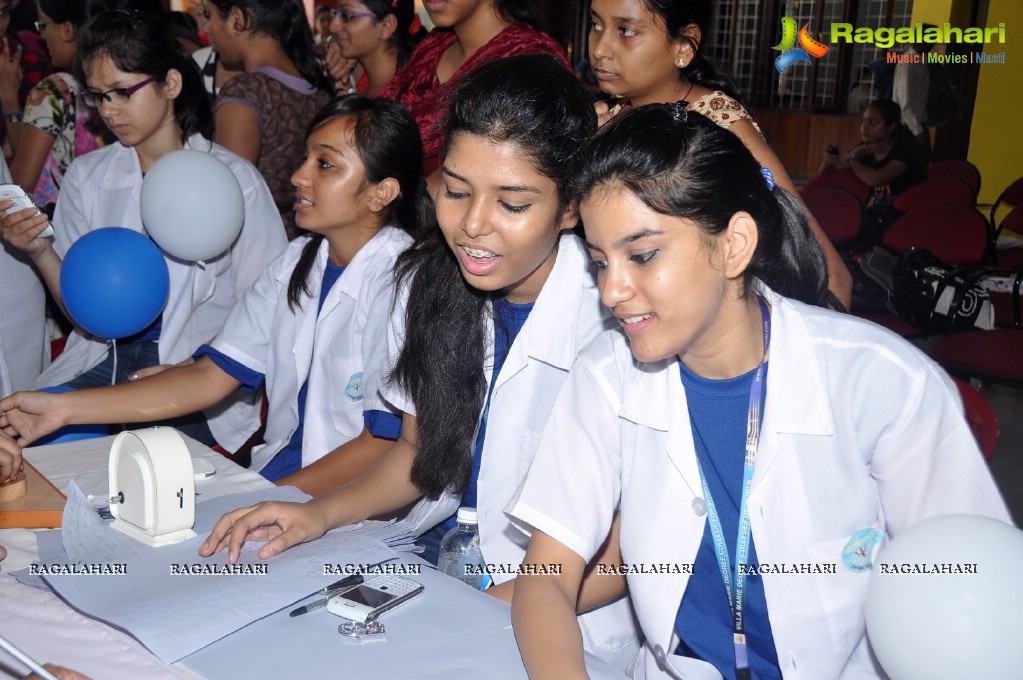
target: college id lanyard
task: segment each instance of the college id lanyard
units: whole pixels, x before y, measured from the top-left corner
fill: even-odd
[[[735,657],[736,680],[751,680],[744,626],[744,604],[746,567],[748,563],[750,536],[750,526],[747,505],[748,495],[752,480],[762,420],[764,359],[762,358],[754,377],[750,390],[744,465],[737,544],[736,567],[734,574],[734,593],[732,582],[733,574],[720,520],[708,485],[701,466],[698,466],[719,568],[725,588],[733,618],[733,641]],[[764,300],[758,296],[764,335],[764,358],[766,358],[770,340],[770,315]]]

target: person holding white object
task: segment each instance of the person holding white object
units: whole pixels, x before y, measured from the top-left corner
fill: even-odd
[[[112,376],[115,358],[107,343],[76,328],[71,334],[64,352],[35,383],[40,387],[64,384],[75,389],[124,381],[141,369],[160,364],[175,364],[188,359],[195,348],[216,336],[235,302],[286,244],[279,217],[266,184],[254,166],[204,137],[213,121],[200,78],[188,54],[172,39],[159,18],[143,12],[121,11],[101,14],[89,21],[79,34],[76,67],[86,88],[85,99],[92,100],[119,142],[76,159],[66,173],[53,221],[54,239],[41,236],[48,219],[33,208],[0,217],[0,232],[8,245],[23,250],[30,258],[59,304],[61,260],[78,238],[95,229],[114,225],[144,232],[139,201],[143,175],[163,156],[179,149],[195,149],[211,154],[228,165],[242,188],[245,220],[239,237],[225,254],[206,263],[182,261],[165,254],[170,276],[170,296],[162,316],[135,337],[117,342],[117,376]],[[191,424],[190,435],[233,451],[258,428],[258,402],[249,395],[236,395]],[[0,212],[11,205],[0,201]]]

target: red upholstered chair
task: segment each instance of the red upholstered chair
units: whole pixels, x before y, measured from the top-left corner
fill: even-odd
[[[977,265],[983,261],[989,242],[987,219],[975,209],[959,205],[930,205],[906,214],[899,218],[884,236],[882,243],[898,255],[912,247],[927,249],[940,259],[951,265]]]
[[[954,204],[972,207],[975,202],[975,195],[970,186],[963,182],[955,179],[930,179],[904,191],[893,199],[893,207],[900,213],[907,214],[924,207],[941,204]]]
[[[996,445],[999,434],[999,426],[996,413],[987,399],[977,390],[961,379],[952,377],[960,393],[964,407],[964,414],[970,426],[979,448],[985,459],[990,459]]]
[[[955,179],[966,183],[973,191],[974,196],[978,195],[981,184],[981,174],[975,165],[965,160],[947,160],[932,163],[927,167],[928,179]]]
[[[831,169],[823,172],[806,184],[801,192],[823,187],[841,187],[851,192],[863,205],[867,202],[871,188],[859,180],[851,170],[845,169]]]
[[[996,266],[1015,267],[1023,265],[1023,246],[1005,250],[997,250],[997,244],[998,238],[1005,229],[1023,236],[1023,203],[1011,210],[998,225],[993,234],[995,245],[993,252]]]
[[[849,190],[839,187],[820,187],[809,189],[804,189],[801,193],[801,198],[833,244],[841,244],[854,238],[861,226],[863,209],[861,201]]]
[[[966,378],[975,378],[1023,389],[1023,331],[1016,329],[994,329],[963,332],[943,337],[931,349],[931,357],[953,374]]]
[[[1019,388],[1023,387],[1023,330],[1021,324],[1020,288],[1023,281],[1023,270],[1016,270],[1012,292],[1012,303],[1014,320],[1012,328],[1000,328],[962,332],[942,337],[931,349],[931,357],[954,375],[964,378],[975,378]]]
[[[1018,206],[1023,205],[1023,177],[1020,177],[1003,190],[992,206],[989,217],[989,220],[992,225],[998,225],[997,213],[1001,209],[1007,207],[1011,209]]]

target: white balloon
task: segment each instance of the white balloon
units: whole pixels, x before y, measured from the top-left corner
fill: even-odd
[[[166,154],[150,167],[142,183],[140,202],[143,225],[160,248],[173,257],[187,261],[203,261],[213,259],[228,250],[240,233],[244,219],[244,200],[241,186],[230,168],[215,156],[201,151],[184,149]]]
[[[924,520],[897,536],[879,552],[868,586],[865,615],[869,639],[879,662],[892,680],[953,680],[1023,677],[1023,591],[1018,574],[1023,561],[1023,531],[991,518],[971,515],[947,515]]]

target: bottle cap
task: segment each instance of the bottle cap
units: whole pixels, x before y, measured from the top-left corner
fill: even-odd
[[[477,508],[469,507],[462,507],[457,510],[456,521],[460,524],[471,524],[475,525],[478,524]]]

